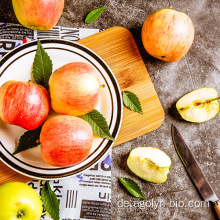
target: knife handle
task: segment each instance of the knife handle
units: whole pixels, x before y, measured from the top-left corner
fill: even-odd
[[[219,200],[215,202],[214,203],[214,207],[219,219],[220,220],[220,201]]]

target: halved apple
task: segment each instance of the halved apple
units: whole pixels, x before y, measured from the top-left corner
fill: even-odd
[[[171,166],[171,161],[169,157],[164,152],[157,148],[153,147],[137,147],[131,151],[127,160],[127,164],[131,171],[141,178],[150,182],[157,183],[162,183],[166,181],[170,166]]]
[[[177,109],[182,118],[187,121],[199,123],[202,122],[209,120],[215,116],[219,111],[219,104],[217,100],[218,99],[218,95],[216,90],[212,88],[201,88],[196,90],[195,90],[185,95],[177,101],[176,106]]]

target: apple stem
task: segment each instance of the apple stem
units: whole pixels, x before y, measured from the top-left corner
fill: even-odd
[[[194,105],[198,106],[203,105],[201,104],[209,103],[216,100],[220,99],[220,95],[219,97],[214,98],[210,100],[208,100],[202,103],[200,102],[198,102]]]
[[[169,4],[169,9],[172,9],[172,4],[171,6],[170,0],[168,0]]]
[[[17,218],[22,218],[24,214],[24,212],[19,210],[17,214]]]
[[[220,96],[219,96],[215,98],[210,100],[210,102],[213,101],[220,99]]]

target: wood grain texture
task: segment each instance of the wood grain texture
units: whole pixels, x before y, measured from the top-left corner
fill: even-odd
[[[220,220],[220,205],[215,205],[214,207],[219,219]]]
[[[29,177],[28,177],[17,172],[13,170],[7,166],[2,162],[0,160],[0,186],[3,183],[13,181],[28,182],[32,180],[34,179]]]
[[[77,41],[91,49],[99,55],[109,66],[115,75],[121,88],[121,91],[128,90],[134,93],[139,97],[144,113],[143,115],[131,111],[124,106],[124,110],[122,124],[120,132],[115,144],[113,145],[115,146],[152,131],[159,127],[163,121],[164,117],[164,112],[149,76],[146,68],[132,35],[128,29],[121,27],[114,27],[79,41]]]
[[[115,146],[152,131],[159,127],[162,123],[164,119],[164,112],[149,76],[146,68],[132,35],[129,30],[122,27],[114,27],[81,40],[78,42],[86,46],[98,54],[109,66],[115,75],[122,91],[128,90],[134,93],[139,97],[144,113],[143,115],[133,112],[125,107],[124,108],[122,125],[117,139],[114,145]],[[17,181],[26,182],[31,180],[31,178],[22,175],[12,170],[1,162],[0,163],[0,183],[11,181]]]

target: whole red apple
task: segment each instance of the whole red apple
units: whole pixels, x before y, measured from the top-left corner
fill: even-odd
[[[152,13],[148,16],[143,25],[142,30],[142,41],[145,48],[148,53],[154,57],[165,61],[172,62],[176,61],[183,57],[188,51],[191,46],[194,39],[194,27],[192,22],[190,18],[185,14],[181,12],[176,11],[170,8],[171,9],[162,9]]]
[[[63,115],[59,115],[49,119],[43,124],[40,136],[41,150],[41,154],[43,159],[49,164],[53,166],[65,167],[77,164],[84,160],[89,155],[93,140],[93,134],[91,126],[87,122],[80,118],[73,116]]]
[[[77,116],[85,114],[93,110],[96,106],[98,102],[99,94],[99,83],[97,79],[97,74],[95,69],[89,64],[82,62],[72,62],[74,63],[69,63],[61,67],[54,71],[50,77],[49,81],[49,85],[51,100],[51,105],[54,111],[58,112],[57,113],[70,115]]]
[[[64,5],[64,0],[12,0],[13,8],[16,16],[18,20],[24,27],[40,31],[44,31],[48,30],[52,28],[56,25],[60,18],[63,11]]]
[[[0,119],[7,123],[19,126],[25,129],[30,130],[34,130],[42,124],[46,118],[49,112],[50,107],[49,96],[47,90],[43,86],[31,83],[20,81],[11,80],[3,84],[0,89]]]

